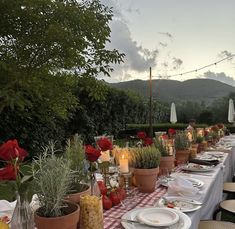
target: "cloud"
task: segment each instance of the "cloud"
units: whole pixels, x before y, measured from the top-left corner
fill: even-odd
[[[219,73],[215,73],[210,71],[208,71],[204,73],[203,76],[199,77],[202,78],[211,79],[215,80],[228,84],[232,86],[235,86],[235,80],[231,77],[227,75],[223,72]]]
[[[230,57],[231,58],[231,57],[235,55],[230,52],[226,50],[223,51],[221,51],[218,55],[219,58],[223,58]],[[229,61],[230,60],[232,59],[229,59]]]
[[[173,59],[172,63],[173,67],[172,66],[173,70],[177,70],[178,69],[182,66],[183,62],[180,58],[173,57]]]
[[[168,44],[167,43],[159,42],[159,45],[163,47],[164,48],[168,46]]]
[[[173,39],[173,35],[171,33],[167,32],[158,32],[158,33],[167,37],[171,39]]]
[[[117,49],[125,54],[124,63],[120,64],[119,66],[115,66],[115,70],[114,74],[116,75],[121,73],[122,71],[122,78],[125,79],[124,75],[128,75],[128,79],[131,75],[126,73],[129,71],[144,72],[151,66],[151,67],[155,67],[156,65],[156,59],[159,52],[158,49],[150,50],[140,45],[135,41],[133,39],[131,35],[131,33],[126,23],[121,20],[113,20],[110,25],[111,25],[111,43],[107,44],[107,48],[112,49],[114,48]]]

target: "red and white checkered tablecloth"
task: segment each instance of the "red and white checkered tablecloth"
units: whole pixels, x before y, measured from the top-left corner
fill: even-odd
[[[165,194],[167,190],[166,188],[162,186],[158,186],[158,184],[156,184],[156,188],[154,192],[152,193],[140,193],[137,189],[137,188],[133,191],[135,191],[135,195],[132,202],[132,206],[130,207],[126,207],[121,204],[117,206],[111,208],[111,209],[104,212],[104,229],[119,229],[123,228],[121,225],[121,217],[127,212],[135,208],[146,207],[154,206],[157,200]]]

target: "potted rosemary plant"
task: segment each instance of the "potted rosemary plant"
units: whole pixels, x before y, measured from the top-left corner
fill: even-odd
[[[176,156],[176,160],[183,162],[187,162],[189,159],[190,152],[189,149],[190,146],[188,138],[185,132],[183,131],[179,132],[178,131],[176,135],[175,136],[175,144]]]
[[[65,152],[66,157],[70,163],[70,168],[73,172],[74,170],[74,175],[75,175],[72,182],[72,188],[69,192],[67,197],[65,198],[68,200],[77,203],[79,203],[80,199],[80,196],[84,195],[88,195],[92,192],[91,191],[90,185],[88,185],[89,179],[89,175],[85,168],[86,168],[86,163],[85,152],[83,142],[81,137],[77,134],[75,134],[72,139],[68,139],[66,147]]]
[[[154,144],[155,146],[159,151],[161,155],[159,168],[166,168],[170,171],[174,168],[174,161],[175,159],[173,155],[170,155],[166,145],[167,144],[163,139],[159,138],[155,138],[154,140]]]
[[[154,146],[147,146],[149,147],[137,148],[133,148],[132,150],[132,154],[134,169],[134,174],[136,181],[137,186],[140,192],[146,193],[150,193],[154,191],[157,178],[159,172],[160,154],[159,150]]]
[[[56,156],[55,154],[57,151],[53,143],[52,143],[44,149],[43,154],[36,159],[33,164],[34,189],[34,193],[37,194],[40,206],[35,213],[35,217],[34,218],[37,229],[56,229],[60,228],[67,229],[76,229],[79,219],[79,213],[80,209],[78,205],[74,203],[63,200],[67,194],[71,189],[72,181],[73,183],[74,176],[70,168],[69,161],[63,157]]]
[[[196,141],[196,142],[198,145],[198,153],[199,153],[207,148],[207,141],[204,140],[206,139],[202,136],[197,136]]]

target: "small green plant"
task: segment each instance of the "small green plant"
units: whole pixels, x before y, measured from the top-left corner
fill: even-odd
[[[134,167],[140,169],[146,169],[157,168],[159,165],[161,156],[159,150],[154,146],[147,146],[149,147],[137,148],[133,148],[131,152],[132,152],[132,156]]]
[[[189,148],[190,144],[187,136],[185,132],[183,131],[179,132],[178,131],[176,135],[175,136],[175,149],[178,150],[184,150]]]
[[[154,141],[153,139],[155,147],[158,149],[162,157],[170,156],[169,155],[169,153],[168,153],[166,145],[165,146],[162,139],[159,139],[159,137],[155,138],[154,137]]]
[[[72,139],[67,139],[67,144],[65,149],[65,153],[66,157],[70,163],[70,167],[72,171],[73,170],[75,175],[72,186],[72,193],[84,191],[86,188],[87,190],[87,184],[89,180],[88,172],[86,170],[86,163],[85,152],[82,137],[77,134],[75,134]]]
[[[73,181],[74,177],[73,173],[70,168],[70,162],[65,158],[56,156],[55,154],[58,150],[55,149],[54,143],[49,143],[49,145],[45,147],[42,153],[38,158],[33,161],[33,165],[34,189],[34,193],[37,194],[41,208],[38,209],[38,214],[43,217],[58,217],[64,215],[63,209],[66,205],[63,199],[67,194],[71,188],[71,185]]]
[[[204,141],[204,137],[201,136],[197,136],[196,139],[196,143],[200,144],[201,143]]]

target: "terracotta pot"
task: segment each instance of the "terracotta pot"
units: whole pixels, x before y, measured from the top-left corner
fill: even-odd
[[[80,200],[80,197],[84,195],[90,195],[91,193],[91,189],[89,185],[86,185],[86,189],[84,191],[75,193],[72,193],[65,197],[65,199],[71,202],[73,202],[79,204]]]
[[[176,154],[175,157],[177,161],[186,162],[188,162],[190,154],[190,152],[187,148],[187,150],[176,150]]]
[[[159,167],[161,171],[161,168],[166,168],[170,171],[174,169],[175,165],[175,158],[172,156],[167,156],[165,157],[161,157],[160,162],[160,164]]]
[[[159,168],[145,169],[136,169],[135,167],[134,172],[134,173],[136,181],[137,186],[140,192],[146,193],[150,193],[154,191],[155,190],[156,180],[157,182],[157,177],[159,172]]]
[[[202,141],[204,142],[199,143],[198,149],[198,153],[199,153],[207,149],[207,142],[206,141]]]
[[[191,148],[189,149],[190,153],[190,158],[195,158],[197,155],[197,148]]]
[[[38,210],[35,212],[34,219],[37,229],[57,229],[61,228],[66,229],[77,229],[77,225],[79,220],[79,216],[80,208],[77,204],[69,202],[67,202],[68,206],[69,207],[64,208],[64,210],[66,213],[66,215],[58,217],[42,217],[38,215]],[[41,209],[40,207],[39,210]]]
[[[199,144],[195,144],[197,143],[193,144],[192,143],[191,148],[193,148],[197,150],[197,154],[198,152],[198,148]]]

